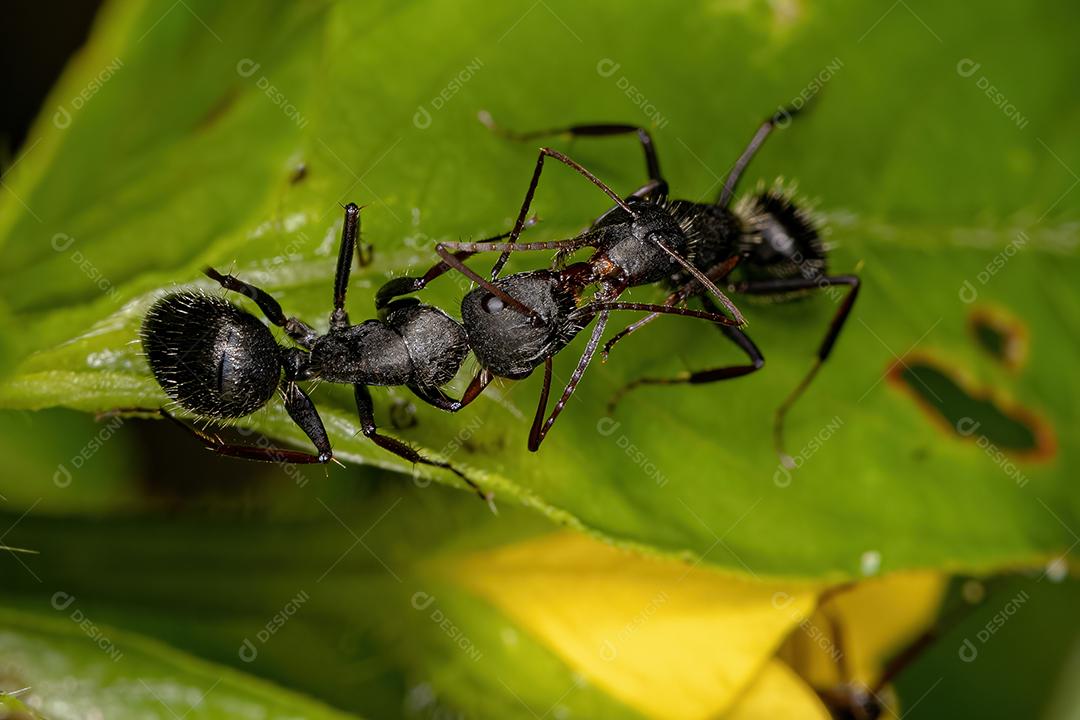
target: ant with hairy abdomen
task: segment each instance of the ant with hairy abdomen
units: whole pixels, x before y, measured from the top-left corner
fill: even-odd
[[[646,196],[660,186],[653,182],[624,200],[587,169],[560,152],[543,147],[516,222],[506,241],[444,242],[435,247],[442,260],[420,277],[404,276],[390,281],[377,292],[376,305],[381,309],[402,295],[422,290],[430,281],[454,268],[480,285],[462,301],[462,318],[471,348],[482,366],[466,393],[471,401],[495,376],[516,379],[527,377],[542,362],[545,374],[541,394],[527,444],[531,451],[537,450],[573,393],[597,349],[611,310],[631,310],[696,317],[729,327],[745,324],[741,313],[711,279],[692,262],[692,247],[680,218]],[[616,205],[586,231],[568,240],[518,243],[547,156],[568,166],[606,194]],[[618,301],[628,289],[667,280],[678,273],[686,275],[728,309],[729,317],[714,306],[702,312],[674,306],[673,302],[664,305]],[[545,420],[554,357],[595,316],[597,321],[580,359],[550,415]],[[498,277],[512,250],[557,250],[561,258],[585,246],[595,250],[588,260],[559,267]],[[503,251],[489,278],[481,277],[463,262],[474,253],[490,250]],[[423,399],[443,409],[454,412],[466,404],[435,394]],[[598,287],[590,301],[579,306],[580,297],[590,285]]]
[[[230,444],[178,421],[164,410],[160,412],[197,436],[211,451],[232,457],[293,463],[326,463],[334,458],[330,442],[315,405],[297,383],[307,379],[352,384],[363,434],[382,448],[406,460],[452,471],[487,501],[492,497],[450,463],[425,458],[404,442],[378,432],[369,386],[405,386],[422,398],[456,376],[470,348],[463,327],[443,311],[411,299],[387,305],[378,318],[351,325],[344,307],[354,248],[362,265],[367,261],[358,240],[360,232],[360,207],[351,203],[346,206],[328,331],[322,335],[300,319],[285,316],[279,303],[266,292],[237,278],[207,267],[205,274],[226,289],[251,298],[270,322],[283,329],[297,347],[280,346],[268,328],[253,315],[222,298],[192,291],[173,293],[160,298],[148,311],[141,329],[141,342],[156,380],[177,405],[197,415],[217,419],[235,419],[249,415],[265,405],[278,390],[290,417],[307,435],[317,450],[317,454],[285,449]]]
[[[679,308],[695,297],[709,312],[719,312],[712,297],[726,300],[713,283],[726,281],[729,293],[761,296],[776,301],[795,299],[812,290],[844,285],[849,288],[819,346],[814,365],[775,411],[773,430],[775,448],[782,459],[790,459],[783,449],[783,425],[787,412],[808,387],[831,352],[859,294],[860,280],[856,275],[829,275],[826,266],[826,250],[814,218],[779,186],[759,190],[731,206],[740,177],[774,128],[798,114],[802,108],[782,109],[762,123],[732,167],[715,202],[707,203],[668,199],[668,184],[662,176],[654,141],[646,128],[627,124],[589,124],[517,134],[497,127],[487,113],[481,113],[481,121],[500,135],[518,141],[561,135],[573,138],[636,135],[644,153],[649,181],[630,196],[636,207],[649,206],[654,215],[664,214],[686,234],[683,256],[692,263],[692,269],[680,265],[672,272],[647,275],[672,290],[662,305]],[[743,329],[731,324],[716,323],[721,332],[747,355],[750,363],[686,372],[670,378],[640,378],[621,389],[611,401],[610,410],[626,392],[646,384],[704,384],[747,375],[764,367],[764,356]],[[496,270],[512,250],[559,249],[561,255],[591,244],[577,239],[560,243],[517,243],[514,232],[506,242],[470,243],[443,243],[443,248],[502,252]],[[632,208],[620,201],[579,238],[585,238],[614,222],[626,219]],[[604,360],[617,342],[654,320],[659,313],[651,313],[618,333],[605,344],[602,353]],[[539,164],[524,205],[526,210],[539,176]],[[544,154],[558,154],[548,149],[541,150],[541,164]]]

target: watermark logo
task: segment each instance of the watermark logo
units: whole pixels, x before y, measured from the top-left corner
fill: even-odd
[[[993,257],[975,277],[978,287],[974,283],[969,280],[965,280],[960,287],[958,295],[960,300],[967,305],[975,302],[979,295],[979,288],[988,285],[991,281],[1007,264],[1012,258],[1027,246],[1031,239],[1022,230],[1006,247]]]
[[[969,417],[963,417],[956,422],[956,430],[961,436],[968,437],[975,436],[976,445],[1011,479],[1015,481],[1018,487],[1023,488],[1028,484],[1029,480],[1001,449],[984,435],[976,435],[982,423]]]
[[[53,484],[59,488],[66,488],[72,484],[73,474],[69,467],[79,470],[89,461],[119,429],[124,424],[124,419],[117,415],[106,424],[74,455],[65,463],[60,463],[53,475]]]
[[[260,74],[255,81],[256,87],[289,119],[300,129],[306,128],[309,120],[301,114],[298,109],[278,87],[265,75]],[[246,79],[254,77],[260,70],[261,64],[251,58],[243,58],[236,64],[236,71],[239,76]]]
[[[610,417],[603,417],[596,423],[596,430],[602,437],[614,437],[614,441],[617,447],[621,449],[631,462],[639,467],[645,475],[654,481],[658,487],[664,487],[669,480],[650,459],[644,451],[631,441],[629,437],[621,433],[616,434],[622,424]]]
[[[433,122],[432,110],[436,113],[440,111],[461,91],[465,84],[472,80],[484,65],[483,61],[479,57],[475,57],[464,66],[429,102],[418,106],[412,120],[413,124],[417,129],[425,130],[431,126]]]
[[[997,108],[1021,130],[1025,129],[1029,122],[1001,90],[994,85],[985,75],[980,75],[975,82],[976,86],[990,101]],[[959,76],[966,79],[974,76],[982,67],[980,63],[970,58],[963,58],[956,64],[956,71]]]
[[[415,610],[426,613],[430,620],[434,623],[460,648],[471,661],[478,662],[483,656],[482,651],[466,636],[464,632],[451,621],[440,608],[434,606],[437,598],[428,592],[418,591],[412,595],[410,603]],[[429,608],[434,608],[428,612]]]
[[[615,85],[645,116],[648,121],[656,128],[662,129],[668,125],[669,121],[645,95],[642,91],[638,88],[624,75],[620,74],[615,80]],[[606,79],[614,77],[621,67],[621,64],[610,58],[603,58],[596,64],[596,71],[599,76]]]
[[[979,654],[979,648],[989,642],[992,638],[1019,610],[1029,599],[1027,592],[1022,590],[1015,596],[1006,602],[1004,606],[981,628],[977,632],[974,637],[977,643],[973,641],[971,637],[965,637],[957,651],[961,661],[967,663],[975,662]]]
[[[71,125],[73,114],[81,110],[124,65],[120,58],[116,57],[108,64],[81,89],[68,103],[59,105],[51,120],[57,129],[63,130]]]
[[[797,95],[786,105],[778,106],[778,111],[774,118],[775,125],[780,128],[786,128],[792,121],[791,110],[800,111],[815,97],[819,94],[824,87],[845,65],[839,57],[834,57],[829,63],[825,65]]]
[[[791,470],[799,469],[822,448],[827,441],[844,425],[843,421],[839,416],[835,416],[824,426],[794,455],[785,455],[782,459],[773,475],[773,484],[780,488],[785,488],[790,486],[792,482],[792,475]]]
[[[286,602],[255,635],[255,642],[248,638],[244,638],[238,651],[239,658],[246,663],[254,662],[258,655],[258,648],[265,645],[298,611],[310,599],[306,591],[302,590]]]
[[[118,661],[123,657],[123,653],[104,633],[101,629],[86,616],[82,610],[77,607],[68,612],[76,600],[75,595],[62,591],[56,591],[49,602],[55,610],[66,613],[69,617],[92,642],[114,662]]]
[[[76,239],[66,233],[55,233],[50,242],[52,248],[59,253],[66,253],[73,264],[77,266],[84,275],[92,281],[94,285],[113,301],[118,301],[119,294],[115,287],[103,274],[94,263],[77,248],[71,249]]]

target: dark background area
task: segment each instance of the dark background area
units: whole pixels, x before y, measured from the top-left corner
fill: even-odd
[[[71,56],[86,41],[91,23],[100,3],[93,0],[74,0],[54,2],[33,2],[29,0],[15,0],[4,5],[0,22],[0,87],[4,87],[4,102],[0,104],[0,168],[6,167],[17,153],[45,97]]]

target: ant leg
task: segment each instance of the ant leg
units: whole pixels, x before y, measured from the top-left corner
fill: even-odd
[[[494,376],[487,368],[482,368],[473,378],[463,395],[461,400],[455,400],[439,388],[425,387],[414,385],[407,385],[408,389],[421,400],[441,410],[449,412],[457,412],[475,400],[491,382]]]
[[[247,459],[292,464],[326,463],[333,458],[332,449],[321,419],[309,398],[299,387],[289,382],[283,389],[285,407],[290,416],[311,440],[318,451],[317,455],[295,450],[268,447],[232,444],[226,443],[218,437],[186,424],[163,409],[159,411],[162,416],[178,425],[201,441],[207,449],[222,455]]]
[[[658,157],[651,134],[643,127],[625,124],[587,124],[535,131],[521,132],[510,131],[496,124],[490,114],[485,111],[479,114],[480,121],[496,134],[511,140],[521,142],[539,138],[555,136],[590,137],[618,136],[631,133],[636,134],[644,152],[648,182],[633,192],[630,197],[637,198],[647,198],[657,193],[661,199],[668,195],[668,184],[661,174]],[[624,209],[618,206],[610,209],[593,221],[593,226],[601,222],[613,213]]]
[[[588,316],[601,312],[607,312],[613,310],[623,310],[644,311],[659,314],[666,314],[703,319],[722,326],[738,326],[739,322],[717,311],[701,311],[671,306],[646,303],[626,302],[594,302],[580,307],[574,312],[575,317]]]
[[[297,318],[285,316],[279,303],[268,293],[229,274],[223,275],[210,266],[204,270],[204,274],[219,283],[223,288],[244,295],[256,303],[260,309],[270,322],[284,329],[289,336],[298,344],[308,350],[318,336],[312,328]]]
[[[962,598],[958,607],[953,607],[941,613],[933,625],[911,641],[908,645],[887,661],[881,675],[870,690],[875,695],[880,692],[945,634],[967,619],[969,615],[985,602],[987,596],[994,591],[999,590],[1004,579],[1002,575],[988,580],[980,581],[982,595],[977,599],[973,600]],[[987,585],[991,586],[988,591]]]
[[[619,332],[606,342],[601,351],[602,361],[607,362],[609,353],[618,342],[660,317],[660,313],[654,312],[631,324]],[[681,304],[686,298],[678,293],[673,293],[665,299],[663,305],[674,307]]]
[[[490,503],[492,498],[491,494],[483,492],[477,484],[449,463],[425,458],[407,444],[399,440],[379,433],[374,418],[374,407],[371,395],[367,386],[360,384],[355,384],[354,389],[362,433],[380,447],[414,464],[422,464],[430,466],[443,468],[452,472],[456,475],[477,493],[484,501]]]
[[[604,346],[602,350],[602,358],[605,363],[610,352],[617,343],[659,317],[660,313],[652,313],[635,322],[612,337]],[[679,306],[699,290],[693,282],[688,282],[669,295],[662,305],[669,306]],[[707,275],[710,279],[723,280],[742,259],[742,256],[734,256],[714,267]],[[707,304],[707,309],[719,312],[717,307],[703,295],[702,302]]]
[[[514,244],[521,232],[539,181],[542,171],[545,157],[550,157],[563,163],[576,171],[607,195],[614,202],[631,216],[636,215],[622,198],[617,195],[614,191],[595,175],[581,165],[564,154],[550,148],[545,147],[540,149],[537,162],[517,220],[509,238],[509,244]],[[496,278],[509,257],[510,249],[503,251],[493,267],[491,274],[492,279]]]
[[[664,243],[656,240],[657,245],[692,276],[706,291],[718,299],[736,321],[737,325],[746,325],[745,319],[734,304],[715,284],[706,274],[702,272]],[[738,262],[738,256],[733,261]]]
[[[362,248],[356,244],[360,234],[360,208],[354,203],[349,203],[344,209],[345,213],[338,259],[335,274],[333,297],[333,309],[330,320],[331,327],[341,328],[349,325],[348,316],[344,308],[351,269],[352,257],[355,246],[360,265],[366,264]]]
[[[644,152],[647,174],[649,179],[656,182],[663,195],[667,194],[667,183],[663,179],[660,171],[658,157],[652,137],[648,130],[640,126],[612,123],[572,125],[567,127],[524,132],[511,131],[496,124],[489,113],[481,112],[478,117],[482,123],[496,134],[514,141],[522,142],[545,137],[558,136],[583,137],[605,137],[636,134]]]
[[[744,331],[736,327],[717,325],[717,328],[749,358],[751,364],[726,366],[684,373],[668,378],[658,378],[646,377],[635,380],[618,390],[609,401],[607,409],[609,414],[614,414],[617,405],[627,393],[639,387],[647,385],[698,384],[712,383],[744,376],[760,370],[764,365],[764,357],[756,345]],[[703,302],[710,303],[707,299],[703,298]]]
[[[401,296],[421,291],[430,283],[456,266],[452,266],[445,261],[440,261],[426,271],[422,277],[404,276],[391,279],[376,292],[376,309],[380,310],[385,308],[396,299]],[[479,251],[469,248],[453,253],[455,260],[464,261]],[[486,239],[473,245],[484,245],[506,239],[511,234],[507,232]],[[538,218],[534,215],[525,223],[525,229],[530,228],[538,222]],[[441,243],[445,248],[453,243]]]
[[[736,286],[736,292],[768,295],[800,290],[805,290],[844,285],[850,289],[834,316],[817,352],[817,356],[811,368],[797,386],[793,389],[777,409],[774,416],[773,437],[777,452],[786,464],[791,458],[783,451],[783,425],[787,412],[805,391],[829,356],[848,317],[857,298],[860,287],[860,278],[852,275],[843,275],[754,281],[746,282]]]
[[[421,291],[431,282],[451,269],[451,265],[444,261],[440,261],[419,277],[413,276],[402,276],[393,278],[380,287],[376,294],[375,305],[377,310],[383,310],[396,300],[402,296]],[[471,251],[460,251],[453,254],[456,260],[463,261],[476,253]]]
[[[799,114],[807,105],[801,107],[789,106],[778,111],[768,119],[762,123],[734,164],[726,179],[716,204],[725,207],[729,205],[738,182],[746,168],[775,126],[783,121]]]
[[[510,295],[496,285],[491,281],[480,276],[440,244],[436,248],[436,252],[442,257],[444,262],[475,282],[480,286],[532,320],[539,325],[543,323],[541,316],[534,310]]]
[[[476,242],[466,241],[446,241],[437,245],[445,250],[454,249],[469,255],[481,252],[500,251],[507,253],[514,251],[533,251],[556,250],[560,252],[570,252],[588,246],[588,241],[580,238],[570,238],[570,239],[524,243],[489,241]]]
[[[608,319],[608,310],[600,310],[592,335],[560,397],[547,420],[540,424],[545,413],[549,393],[552,370],[552,357],[545,359],[545,379],[536,415],[529,435],[528,448],[533,452],[538,450],[542,442],[576,389],[596,350]]]

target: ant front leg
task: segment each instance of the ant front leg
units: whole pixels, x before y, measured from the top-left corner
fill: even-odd
[[[545,422],[544,417],[550,390],[553,367],[553,362],[550,356],[545,359],[545,374],[541,393],[528,440],[528,449],[533,452],[537,451],[546,436],[576,389],[596,350],[608,319],[608,310],[599,310],[594,330],[579,360],[578,364],[567,383],[561,396]]]
[[[783,426],[786,415],[795,402],[801,397],[817,374],[823,364],[828,358],[849,316],[860,290],[860,279],[852,274],[841,276],[825,276],[754,281],[748,281],[736,286],[736,292],[748,294],[773,295],[802,290],[821,289],[836,286],[847,286],[849,291],[838,308],[818,349],[816,359],[810,370],[785,399],[777,409],[774,418],[773,436],[776,450],[786,465],[792,458],[783,451]]]
[[[471,246],[453,253],[454,265],[445,260],[438,262],[430,268],[421,277],[405,276],[394,278],[385,283],[376,293],[376,310],[382,310],[402,296],[421,291],[430,283],[450,270],[455,269],[470,257],[485,250],[486,246],[509,237],[510,233],[506,232],[475,243],[462,243]],[[535,215],[525,223],[524,229],[528,229],[539,221]],[[453,243],[440,243],[436,249],[449,247]],[[474,249],[479,246],[483,249]]]
[[[561,162],[577,172],[607,195],[614,202],[631,216],[637,216],[630,206],[600,179],[581,165],[564,154],[546,147],[540,149],[536,165],[517,220],[509,238],[509,248],[504,250],[493,267],[491,274],[491,279],[495,279],[509,258],[510,253],[522,230],[543,169],[545,157],[550,157]]]
[[[614,345],[656,319],[661,313],[654,312],[635,322],[625,328],[612,337],[604,346],[602,350],[602,358],[605,363]],[[700,292],[700,288],[695,282],[691,281],[684,284],[666,298],[663,305],[676,307],[681,306],[690,296]],[[721,280],[727,277],[743,258],[742,256],[734,256],[717,265],[705,275],[711,280]],[[702,301],[706,308],[713,311],[719,312],[714,303],[702,294]]]
[[[729,324],[715,323],[715,327],[729,340],[742,350],[750,360],[750,364],[726,366],[682,373],[673,377],[663,378],[646,377],[635,380],[618,390],[608,403],[608,414],[614,414],[617,405],[626,394],[639,387],[647,385],[704,384],[721,381],[743,376],[760,370],[764,365],[764,357],[750,337],[740,328]],[[707,311],[723,317],[718,308],[708,296],[702,296],[701,300]],[[644,319],[650,320],[661,314],[657,312]],[[619,335],[611,340],[617,340]]]
[[[473,378],[463,395],[461,400],[455,400],[439,388],[414,385],[407,385],[408,389],[417,397],[432,406],[447,412],[457,412],[473,402],[486,388],[495,376],[486,368],[482,368]]]
[[[207,449],[221,455],[252,460],[296,464],[326,463],[333,459],[332,449],[322,421],[309,397],[294,383],[287,381],[282,391],[284,396],[284,404],[288,413],[293,420],[305,433],[318,451],[317,455],[295,450],[269,447],[231,444],[225,442],[216,436],[188,425],[163,409],[159,410],[160,414],[200,440]]]
[[[335,276],[333,296],[333,309],[330,319],[330,327],[341,328],[348,326],[349,322],[347,313],[344,309],[351,269],[353,251],[355,247],[359,264],[362,266],[370,262],[370,251],[367,258],[361,246],[358,242],[360,235],[360,208],[354,203],[350,203],[344,207],[344,219]]]
[[[750,360],[750,364],[726,366],[682,373],[673,377],[664,378],[646,377],[635,380],[618,390],[609,401],[607,408],[609,414],[614,414],[618,404],[626,394],[639,387],[651,385],[698,384],[712,383],[744,376],[760,370],[764,365],[764,358],[759,349],[746,333],[737,327],[717,325],[717,327],[724,335],[744,352]]]
[[[491,504],[492,495],[483,491],[477,484],[448,462],[433,460],[425,458],[407,444],[399,440],[379,433],[374,418],[374,406],[370,391],[365,385],[355,384],[354,389],[362,433],[380,447],[412,463],[438,467],[451,471],[470,487],[487,503]]]
[[[231,275],[222,274],[213,268],[209,267],[204,270],[205,275],[219,283],[223,288],[244,295],[256,303],[268,320],[275,325],[283,328],[290,338],[305,349],[309,349],[319,335],[308,325],[295,317],[286,317],[280,305],[270,294]]]
[[[661,305],[626,302],[609,302],[603,301],[588,304],[575,310],[575,316],[582,317],[596,314],[596,325],[575,369],[565,387],[550,416],[544,421],[552,374],[552,360],[549,356],[545,361],[545,376],[541,394],[529,438],[529,451],[536,451],[573,394],[597,349],[611,310],[634,310],[693,317],[710,320],[720,324],[731,325],[736,322],[717,312],[703,312]]]

